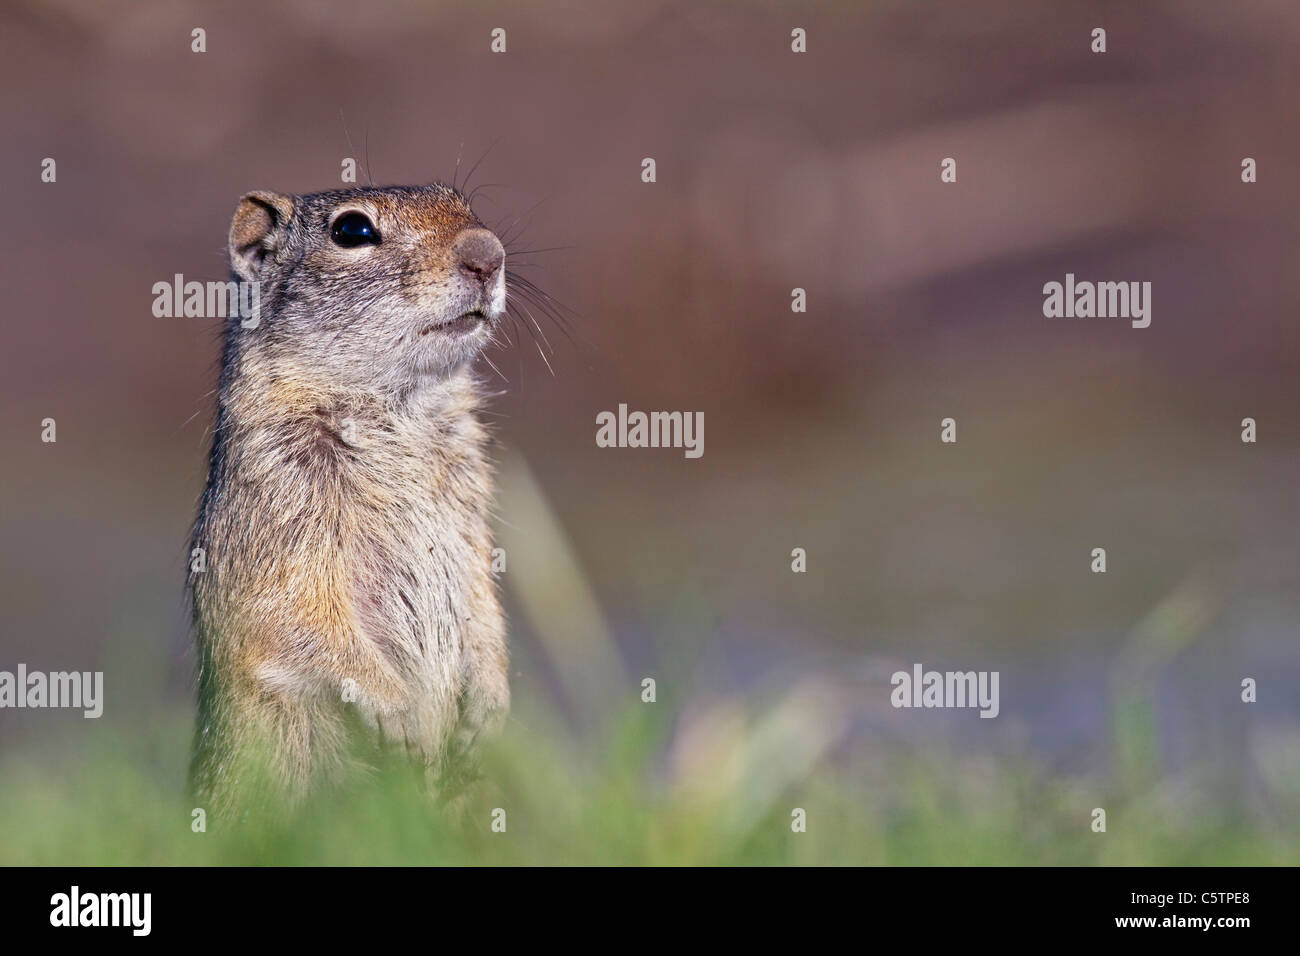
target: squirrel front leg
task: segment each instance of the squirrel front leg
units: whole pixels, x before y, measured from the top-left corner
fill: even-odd
[[[480,741],[501,732],[510,707],[509,664],[504,616],[490,584],[475,592],[475,605],[465,625],[459,700],[459,716],[450,747],[451,758],[472,764]]]

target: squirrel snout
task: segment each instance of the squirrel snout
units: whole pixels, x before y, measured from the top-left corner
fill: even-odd
[[[457,236],[452,249],[459,269],[468,276],[480,282],[485,286],[492,281],[504,264],[505,250],[499,239],[489,230],[482,228],[465,229]]]

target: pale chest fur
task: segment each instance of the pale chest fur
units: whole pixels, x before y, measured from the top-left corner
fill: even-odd
[[[200,528],[218,554],[238,554],[236,561],[214,560],[214,574],[195,588],[201,617],[212,621],[218,661],[274,692],[330,697],[350,678],[358,692],[363,712],[379,717],[423,710],[422,722],[451,720],[470,662],[466,650],[478,633],[503,629],[490,569],[490,541],[486,514],[492,488],[483,428],[475,417],[472,385],[451,383],[398,409],[361,409],[341,414],[315,396],[297,396],[287,412],[269,420],[236,424],[227,472]]]
[[[359,639],[370,641],[417,685],[430,681],[454,685],[460,676],[467,631],[485,616],[485,602],[495,602],[490,574],[490,543],[485,514],[490,494],[490,474],[482,449],[484,439],[480,425],[471,417],[416,416],[390,423],[372,432],[360,427],[355,437],[357,455],[341,477],[345,490],[341,506],[350,512],[347,522],[356,532],[346,548]]]

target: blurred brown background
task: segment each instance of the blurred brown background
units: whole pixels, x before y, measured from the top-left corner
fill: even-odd
[[[532,513],[513,509],[525,462],[588,583],[597,614],[638,675],[675,660],[700,689],[780,685],[805,672],[833,673],[859,707],[855,726],[870,735],[996,735],[1075,770],[1103,762],[1108,689],[1172,613],[1185,626],[1155,671],[1169,761],[1206,760],[1222,770],[1296,757],[1298,447],[1296,96],[1300,6],[1292,2],[689,3],[85,3],[6,2],[0,44],[6,134],[0,589],[0,667],[109,670],[106,720],[174,714],[191,693],[182,582],[185,536],[202,486],[218,351],[216,321],[152,317],[153,282],[227,277],[224,237],[238,196],[254,187],[304,193],[339,186],[340,160],[354,155],[379,184],[447,180],[474,164],[481,218],[520,235],[515,265],[574,312],[576,345],[545,321],[553,376],[530,340],[491,357],[505,377],[493,407],[503,465],[505,541],[523,541],[504,580],[516,650],[516,687],[545,688],[564,682],[536,640],[537,610],[510,580],[528,556]],[[1002,670],[1002,720],[903,719],[887,706],[889,671],[919,661],[932,668]],[[1081,279],[1151,281],[1153,324],[1043,318],[1041,286],[1069,272]],[[595,414],[619,406],[705,412],[705,454],[595,447]],[[0,739],[34,741],[69,715],[0,712]],[[1237,696],[1243,675],[1264,682],[1248,720]],[[1088,573],[1091,548],[1108,549],[1109,573]],[[939,420],[958,420],[958,445],[939,444]],[[790,573],[791,548],[808,549],[809,573]],[[1259,444],[1238,440],[1244,416],[1259,421]],[[939,161],[957,158],[958,183],[940,184]],[[792,27],[808,30],[808,54],[790,53]],[[508,30],[508,53],[489,52],[491,28]],[[40,443],[42,418],[58,420],[58,444]],[[1089,52],[1094,26],[1107,29],[1109,53]],[[1244,156],[1259,161],[1259,183],[1240,182]],[[791,288],[807,289],[808,313],[791,314]],[[58,184],[39,182],[45,156],[58,160]],[[189,51],[193,27],[207,29],[207,53]],[[639,180],[645,156],[657,159],[658,183]]]

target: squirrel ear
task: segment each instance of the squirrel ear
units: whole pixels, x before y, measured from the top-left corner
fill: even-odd
[[[258,278],[265,256],[280,246],[295,206],[290,197],[267,191],[254,191],[243,196],[235,213],[229,233],[229,253],[233,270],[238,277],[246,281],[254,281]]]

